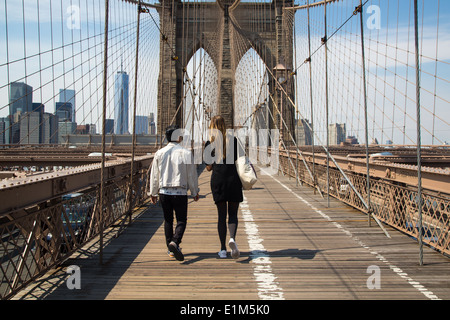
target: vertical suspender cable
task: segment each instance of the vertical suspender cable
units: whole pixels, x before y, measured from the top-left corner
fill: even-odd
[[[22,0],[22,14],[23,36],[23,43],[24,65],[24,81],[28,86],[28,82],[27,78],[28,76],[27,69],[27,58],[26,35],[25,11],[24,0]],[[23,121],[29,122],[29,114],[32,110],[32,106],[30,106],[26,102],[26,110],[23,110],[24,115],[18,117],[18,122],[21,126]],[[32,89],[30,93],[27,88],[23,96],[28,102],[28,95],[32,94]],[[26,125],[27,131],[26,140],[25,144],[29,144],[29,127],[30,126]],[[19,144],[23,144],[22,140],[19,135]],[[64,55],[62,60],[64,61]],[[65,70],[63,73],[65,74]],[[63,46],[64,48],[64,41]],[[64,62],[63,66],[64,69]]]
[[[6,58],[6,66],[7,82],[9,85],[10,81],[10,70],[9,47],[9,43],[8,16],[8,12],[7,1],[5,1],[5,30]],[[11,142],[10,133],[12,130],[12,118],[10,114],[8,117],[9,121],[8,126],[6,123],[5,126],[4,132],[5,136],[5,144],[9,145]],[[11,103],[11,90],[8,90],[8,96],[7,96],[9,104]],[[1,132],[0,132],[1,135],[3,133]]]
[[[365,138],[366,168],[366,178],[367,200],[367,208],[368,222],[371,227],[371,211],[370,190],[370,186],[369,163],[369,152],[368,145],[369,147],[368,134],[368,125],[367,102],[367,97],[366,78],[365,59],[364,36],[363,10],[362,0],[360,0],[359,12],[360,14],[361,39],[362,66],[363,83],[364,103],[365,128]]]
[[[310,17],[310,13],[309,0],[307,0],[307,5],[308,33],[308,39],[309,71],[310,93],[310,98],[311,120],[311,134],[312,156],[312,160],[313,158],[312,167],[313,182],[314,194],[316,191],[316,183],[315,164],[314,135],[315,137],[314,128],[313,95],[313,90],[312,86],[313,84],[312,77],[312,73],[311,40],[311,36]]]
[[[418,208],[419,222],[418,221],[419,227],[419,233],[418,237],[419,241],[419,264],[423,266],[423,243],[422,228],[423,230],[422,221],[422,201],[421,168],[421,134],[420,111],[420,76],[419,53],[419,48],[418,25],[418,1],[414,0],[415,33],[415,53],[416,75],[416,110],[417,120],[416,124],[417,128],[417,160],[418,182],[417,204]]]
[[[329,175],[329,123],[329,116],[328,111],[329,113],[328,88],[328,64],[327,33],[327,3],[325,0],[324,5],[324,23],[325,35],[322,41],[324,42],[325,58],[325,78],[326,83],[325,87],[326,97],[325,96],[326,102],[326,135],[327,161],[327,171],[326,169],[327,175],[327,207],[329,207],[329,194],[330,190]]]
[[[105,0],[105,12],[104,43],[103,78],[103,92],[102,129],[102,150],[101,173],[100,198],[99,225],[100,243],[100,255],[99,253],[100,264],[103,264],[103,218],[104,205],[105,169],[105,130],[106,132],[105,124],[106,120],[107,92],[107,71],[108,63],[108,39],[109,9],[109,0]]]
[[[138,7],[137,20],[136,43],[135,68],[135,74],[134,95],[133,116],[132,139],[132,147],[131,170],[130,176],[129,199],[129,207],[128,209],[129,223],[131,223],[131,219],[133,203],[133,189],[134,167],[135,150],[136,140],[136,118],[137,96],[138,74],[139,47],[140,25],[141,4],[141,0],[139,0]]]
[[[158,99],[159,106],[158,109],[158,120],[157,120],[159,124],[158,128],[159,136],[157,139],[159,140],[159,148],[163,147],[162,146],[163,140],[163,125],[164,121],[163,116],[163,108],[166,96],[164,96],[163,91],[165,71],[165,57],[166,41],[168,41],[165,35],[166,28],[165,24],[166,20],[165,16],[167,13],[167,9],[166,2],[164,1],[161,3],[162,7],[162,12],[160,15],[160,69],[159,78],[160,76]]]
[[[298,159],[299,155],[298,148],[298,121],[300,120],[299,115],[298,108],[296,111],[297,115],[294,119],[294,129],[295,141],[294,139],[296,150],[296,182],[296,186],[298,186],[299,182],[299,174]],[[294,42],[294,63],[295,71],[297,68],[297,53],[296,34],[295,13],[294,11],[293,18],[293,34]],[[294,78],[294,73],[293,71],[293,76],[295,89],[294,90],[296,98],[297,96],[298,89],[297,84],[297,79],[296,75]],[[297,122],[295,122],[295,119],[297,119]]]
[[[431,144],[434,145],[435,135],[435,118],[436,100],[437,96],[436,92],[437,88],[437,78],[438,66],[439,46],[439,30],[440,10],[440,0],[438,1],[437,16],[437,20],[436,41],[436,51],[435,64],[434,91],[433,112],[432,111],[433,116],[432,127],[432,139]]]

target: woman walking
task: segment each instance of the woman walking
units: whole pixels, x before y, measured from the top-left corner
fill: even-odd
[[[217,225],[221,248],[218,254],[220,258],[227,258],[226,240],[227,232],[227,224],[226,220],[228,215],[228,230],[230,234],[229,246],[231,250],[231,256],[235,259],[239,258],[240,254],[236,242],[236,235],[238,224],[238,215],[239,203],[243,201],[242,184],[237,172],[235,162],[238,156],[238,144],[236,138],[226,134],[226,128],[224,118],[220,116],[216,116],[212,118],[210,126],[212,133],[210,140],[205,143],[205,150],[211,144],[211,157],[216,160],[206,166],[207,171],[212,171],[210,184],[214,202],[216,203],[218,214],[218,225]]]

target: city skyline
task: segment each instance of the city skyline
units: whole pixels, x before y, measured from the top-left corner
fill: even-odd
[[[80,3],[80,20],[75,29],[68,28],[69,15],[66,10],[72,2],[64,0],[53,3],[53,16],[47,1],[37,6],[36,1],[24,0],[24,7],[21,2],[8,0],[0,4],[0,8],[5,8],[5,15],[0,17],[0,40],[7,44],[7,50],[0,52],[0,76],[10,82],[21,80],[34,87],[33,91],[44,105],[51,106],[58,100],[58,88],[77,89],[76,120],[80,123],[95,123],[101,128],[101,98],[102,56],[100,48],[103,38],[103,2]],[[412,1],[400,0],[389,7],[389,2],[370,0],[367,5],[374,5],[381,8],[379,29],[369,29],[365,23],[367,58],[369,104],[369,142],[376,138],[380,141],[392,140],[398,144],[413,144],[415,140],[414,87],[412,17],[410,5]],[[420,2],[420,39],[423,71],[422,76],[422,103],[427,109],[422,112],[423,144],[439,144],[450,141],[450,132],[447,120],[450,112],[447,106],[450,100],[448,84],[440,81],[448,78],[450,53],[446,48],[450,43],[450,1],[437,1],[427,1],[425,9]],[[158,117],[156,107],[159,67],[159,47],[156,43],[154,51],[143,50],[139,77],[137,109],[138,114],[147,115],[152,112]],[[134,49],[135,31],[131,27],[122,38],[113,41],[110,46],[117,54],[110,58],[108,68],[107,118],[114,118],[114,75],[123,65],[130,75],[130,93],[134,88]],[[348,131],[358,136],[359,141],[364,142],[364,122],[361,110],[347,108],[343,106],[341,94],[338,90],[330,100],[331,122],[344,122],[348,124]],[[308,68],[304,66],[296,70],[300,90],[296,92],[296,103],[301,117],[312,121],[309,112],[309,93],[300,89],[307,87],[301,80],[307,79]],[[133,10],[133,5],[111,6],[111,29],[125,25],[132,25],[132,15],[122,15],[122,9]],[[343,43],[346,35],[340,31],[329,41],[330,65],[339,65],[342,57],[333,53],[338,47],[333,47],[333,43]],[[8,84],[3,82],[0,87],[0,117],[7,116],[9,103]],[[330,80],[330,88],[337,88],[341,82],[351,80],[351,76],[337,67],[334,78]],[[299,45],[307,42],[304,30],[297,33],[298,66],[302,64],[307,55]],[[317,49],[320,39],[316,33],[321,33],[320,17],[316,16],[314,41],[312,49]],[[322,110],[314,114],[315,132],[323,134],[327,130],[318,126],[318,120],[325,118]],[[335,8],[348,7],[350,14],[354,0],[328,6],[331,17]],[[314,95],[314,104],[323,109],[323,85]],[[348,103],[357,100],[352,94],[361,91],[361,84],[358,80],[348,94]],[[152,39],[160,34],[151,20],[147,32],[154,32]],[[348,48],[348,52],[359,52],[358,43],[353,41]],[[385,83],[381,83],[379,76],[388,71]],[[443,61],[435,70],[434,58]],[[372,13],[364,11],[366,19],[372,18]],[[191,80],[195,75],[195,71],[188,70]],[[436,31],[436,14],[440,23]],[[324,70],[312,69],[317,75]],[[133,104],[134,97],[130,95],[129,104]],[[321,8],[313,12],[323,15]],[[352,24],[356,31],[359,26],[356,22]],[[359,101],[352,108],[361,108]],[[153,17],[158,22],[159,16],[155,13]],[[401,65],[403,61],[408,61],[408,66]],[[297,1],[300,6],[307,1]],[[129,42],[126,48],[124,38]],[[349,17],[344,14],[342,21]],[[436,36],[440,40],[437,47]],[[346,56],[347,50],[340,55]],[[316,54],[322,56],[322,50]],[[152,19],[146,14],[145,19]],[[431,131],[435,123],[435,131]],[[133,124],[129,121],[128,128]]]
[[[16,82],[11,84],[13,93],[10,105],[14,105],[14,110],[18,110],[17,118],[8,127],[5,123],[4,118],[0,118],[2,125],[0,128],[4,134],[0,141],[6,142],[7,138],[5,136],[8,130],[13,137],[15,129],[20,139],[14,137],[14,143],[29,141],[26,143],[43,143],[44,138],[39,140],[35,137],[22,133],[24,127],[30,133],[30,122],[34,124],[34,127],[44,126],[38,130],[32,128],[31,132],[44,132],[49,129],[44,128],[46,122],[51,121],[41,116],[40,120],[33,119],[36,113],[56,115],[58,122],[68,122],[72,123],[69,127],[65,126],[60,126],[52,135],[58,134],[60,143],[61,143],[61,136],[65,134],[76,134],[77,130],[77,122],[72,120],[73,112],[72,103],[60,101],[55,103],[54,113],[45,112],[45,105],[37,102],[32,102],[31,111],[21,113],[22,105],[27,106],[32,99],[32,94],[33,88],[25,83]],[[124,71],[118,71],[115,78],[115,97],[122,97],[122,99],[115,99],[118,107],[114,110],[123,110],[128,109],[128,74]],[[346,123],[339,123],[335,122],[328,125],[330,145],[342,143],[349,139],[358,140],[352,135],[347,135],[346,128]],[[154,129],[154,114],[150,112],[150,116],[136,115],[136,134],[147,134]],[[301,125],[304,131],[301,135],[302,145],[311,145],[311,139],[310,123],[308,119],[298,118],[296,126],[296,132]],[[117,129],[115,118],[111,119],[107,119],[106,130],[106,134],[116,134]],[[75,90],[60,89],[60,100],[66,100],[62,95],[66,93],[71,93],[69,101],[75,101]],[[129,112],[116,112],[116,115],[121,119],[122,123],[121,128],[126,128],[127,131],[119,134],[130,134],[127,127],[122,124],[128,121],[122,116]],[[380,144],[391,144],[394,142],[389,139],[384,143],[380,140]],[[95,124],[79,124],[83,126],[93,126],[95,132]],[[298,140],[300,133],[295,133]],[[89,134],[97,134],[90,130]],[[372,142],[379,140],[375,137]],[[19,96],[21,92],[26,96]],[[14,122],[19,124],[15,127]],[[47,138],[48,141],[55,140]],[[15,115],[10,115],[12,119]],[[303,124],[308,122],[308,126]]]
[[[64,136],[71,134],[96,134],[96,124],[84,124],[78,125],[74,120],[75,112],[72,103],[75,103],[76,94],[75,90],[60,89],[60,101],[55,102],[53,113],[45,111],[45,105],[40,102],[33,102],[33,87],[24,83],[18,82],[10,83],[10,112],[15,112],[5,117],[0,118],[0,144],[37,144],[64,143]],[[122,101],[118,101],[119,108],[126,106],[128,97],[127,88],[127,76],[125,72],[121,72],[121,77],[118,77],[118,90],[123,98]],[[136,115],[136,134],[147,134],[151,128],[151,124],[148,116]],[[115,134],[114,129],[115,119],[106,119],[106,134]],[[121,112],[118,117],[122,117],[122,121],[127,121]],[[90,129],[86,132],[82,128],[83,126]],[[119,134],[128,134],[128,132],[118,133]],[[151,114],[152,119],[155,117]]]

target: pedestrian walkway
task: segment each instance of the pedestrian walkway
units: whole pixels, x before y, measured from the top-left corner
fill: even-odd
[[[386,226],[390,239],[374,221],[370,228],[365,215],[331,198],[329,208],[326,200],[308,186],[296,186],[295,180],[280,175],[268,176],[258,169],[258,182],[253,190],[244,192],[244,201],[240,206],[238,233],[236,238],[241,254],[239,259],[219,259],[217,253],[220,248],[217,230],[217,214],[210,190],[210,172],[202,171],[199,180],[201,199],[197,202],[189,201],[187,228],[181,246],[186,259],[182,263],[168,256],[164,243],[163,217],[161,208],[150,204],[135,214],[133,223],[117,238],[113,237],[118,229],[111,228],[105,236],[104,265],[99,265],[97,241],[93,241],[58,268],[50,272],[18,294],[14,299],[178,299],[187,300],[328,299],[450,299],[450,259],[428,248],[424,248],[424,266],[418,266],[419,250],[416,240]],[[66,269],[73,264],[80,267],[81,289],[68,290]]]

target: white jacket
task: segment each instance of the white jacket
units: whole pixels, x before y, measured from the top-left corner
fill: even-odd
[[[189,189],[192,195],[195,196],[198,194],[198,178],[196,170],[196,166],[193,161],[192,153],[178,144],[171,142],[165,147],[157,151],[153,159],[150,178],[150,186],[149,195],[157,196],[160,188],[175,187],[179,187]]]

